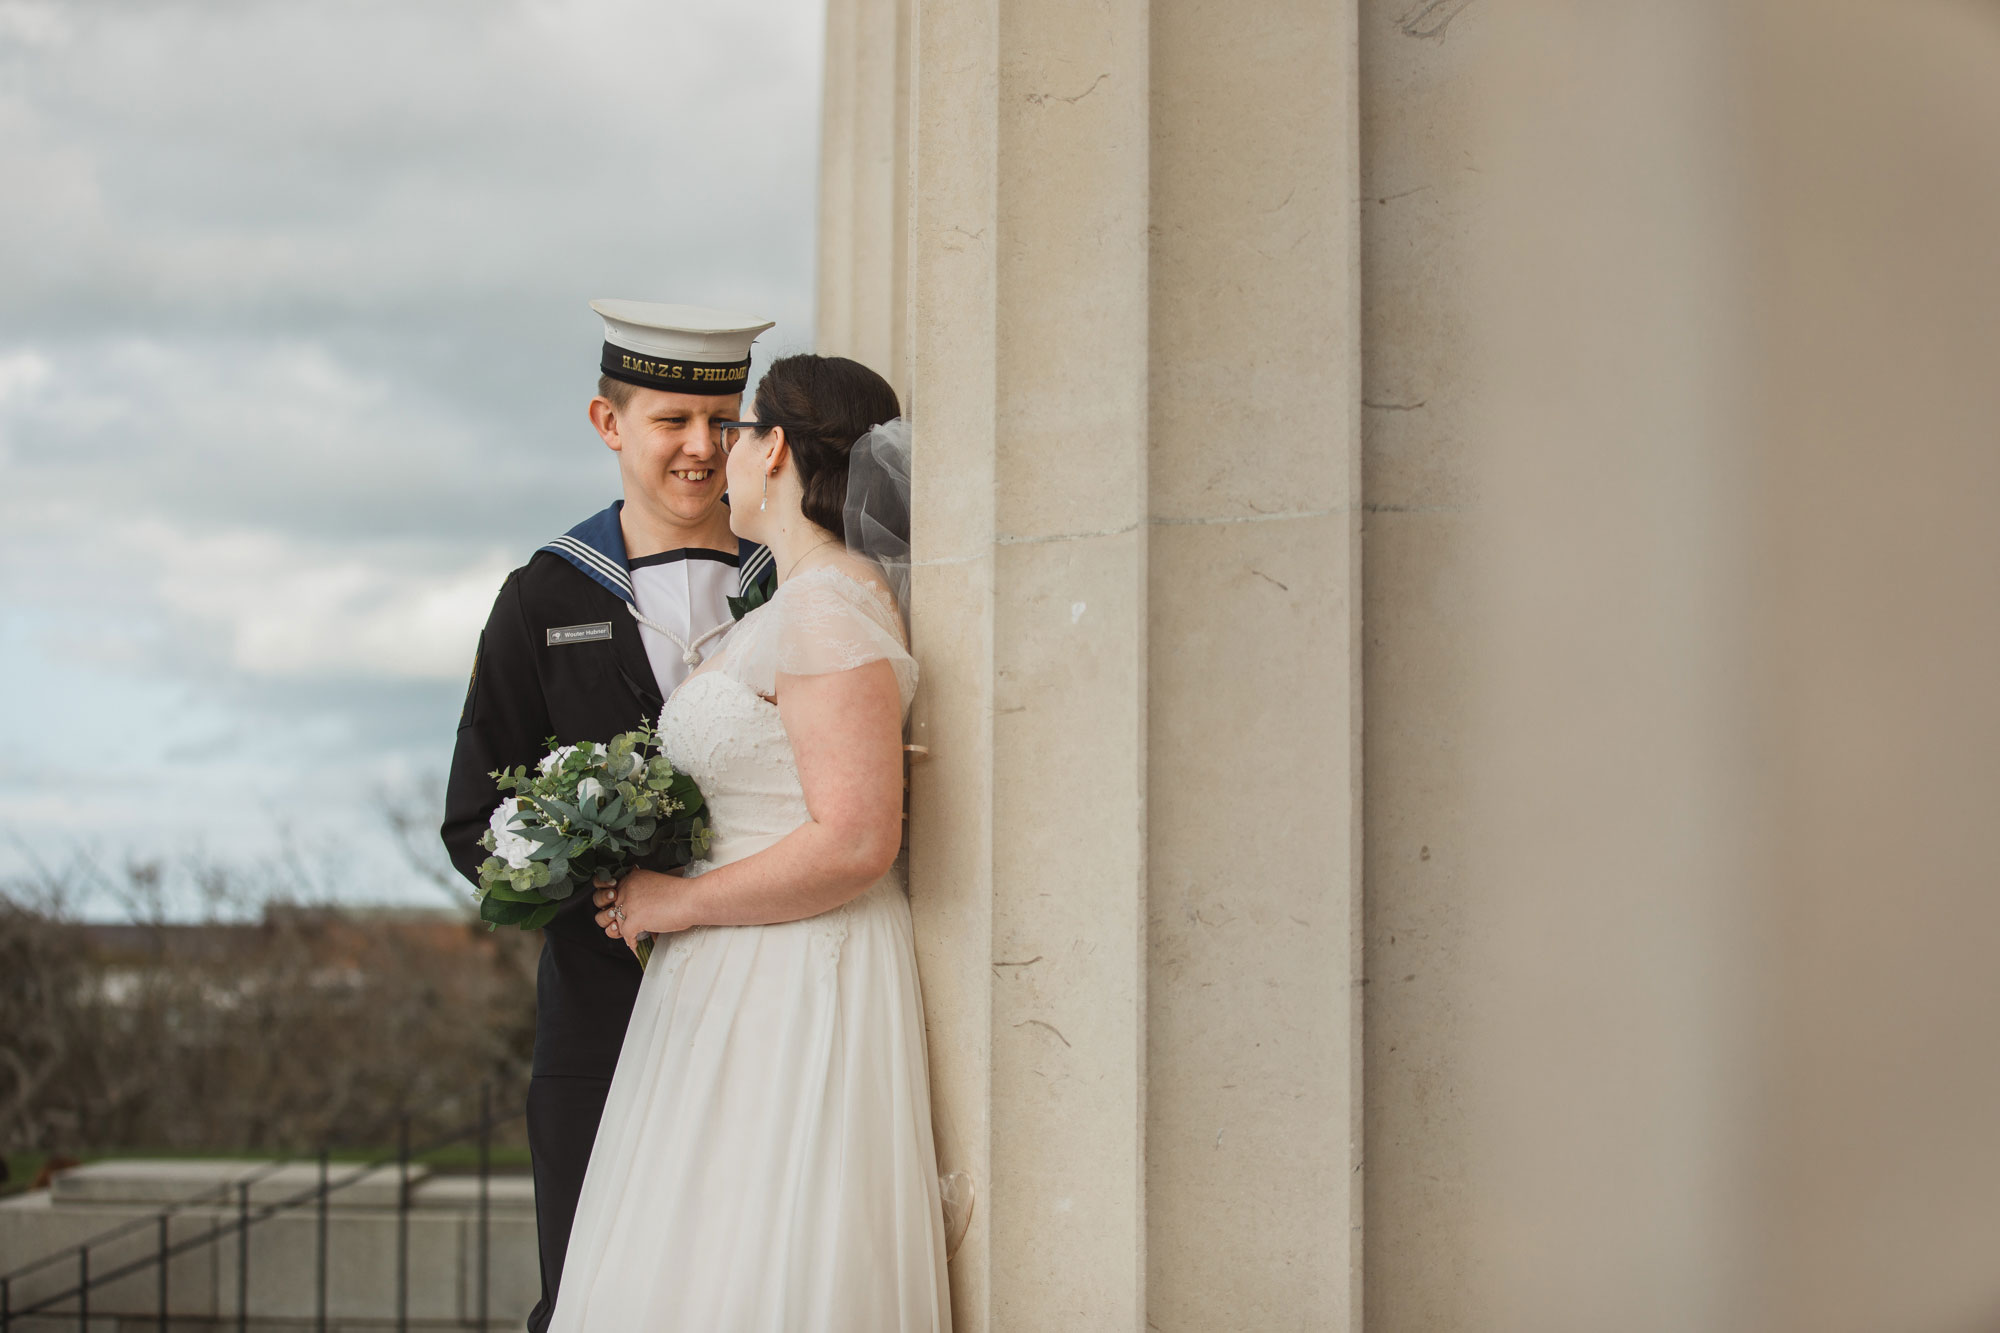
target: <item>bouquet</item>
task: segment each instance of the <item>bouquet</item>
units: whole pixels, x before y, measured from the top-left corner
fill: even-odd
[[[501,792],[512,792],[495,810],[480,844],[492,854],[479,867],[479,916],[490,925],[540,929],[578,890],[588,891],[598,877],[613,878],[645,861],[674,866],[707,852],[710,834],[701,814],[705,800],[691,777],[676,771],[659,749],[658,735],[645,723],[605,744],[592,743],[558,747],[554,737],[534,776],[524,767],[491,773]],[[641,937],[636,950],[642,967],[651,956],[651,938]]]

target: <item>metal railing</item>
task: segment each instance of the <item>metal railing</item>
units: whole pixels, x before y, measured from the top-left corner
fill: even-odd
[[[252,1208],[251,1187],[282,1169],[310,1159],[291,1158],[271,1162],[237,1179],[209,1189],[23,1265],[0,1275],[0,1333],[11,1333],[14,1321],[65,1313],[58,1308],[74,1300],[78,1329],[90,1333],[90,1290],[157,1267],[156,1301],[158,1333],[169,1333],[169,1260],[235,1236],[237,1240],[235,1323],[238,1333],[247,1333],[249,1322],[250,1229],[270,1218],[312,1206],[316,1209],[315,1264],[315,1330],[324,1333],[328,1327],[328,1197],[393,1164],[398,1171],[395,1329],[408,1333],[410,1169],[417,1159],[473,1139],[477,1146],[477,1277],[474,1318],[461,1323],[484,1330],[489,1322],[491,1149],[494,1130],[526,1115],[524,1108],[495,1120],[491,1085],[481,1085],[478,1119],[412,1151],[409,1114],[397,1117],[398,1152],[350,1169],[342,1179],[334,1180],[329,1149],[317,1154],[318,1182],[310,1189]],[[66,1262],[76,1264],[76,1284],[15,1308],[12,1294],[19,1279]],[[93,1272],[90,1253],[149,1227],[157,1228],[153,1253]],[[233,1191],[236,1215],[199,1234],[172,1241],[169,1226],[174,1215],[194,1209],[227,1204]]]

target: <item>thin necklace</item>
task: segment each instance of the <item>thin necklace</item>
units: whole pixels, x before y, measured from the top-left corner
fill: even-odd
[[[789,570],[780,576],[781,581],[789,578],[791,574],[795,572],[806,556],[821,548],[834,542],[836,538],[828,537],[802,553],[793,563]]]

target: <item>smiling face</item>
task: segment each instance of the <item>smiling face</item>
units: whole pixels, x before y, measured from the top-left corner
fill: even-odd
[[[644,507],[662,522],[684,528],[700,527],[712,521],[726,488],[717,422],[734,418],[741,406],[741,396],[688,395],[632,386],[622,405],[600,397],[591,404],[591,419],[608,447],[617,452],[627,503]]]

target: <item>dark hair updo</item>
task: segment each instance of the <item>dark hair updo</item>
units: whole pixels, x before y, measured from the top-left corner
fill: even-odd
[[[844,541],[844,514],[847,492],[849,451],[872,428],[901,416],[895,391],[879,374],[852,359],[799,353],[774,361],[764,373],[754,398],[759,424],[783,427],[803,487],[802,510],[807,519]]]

